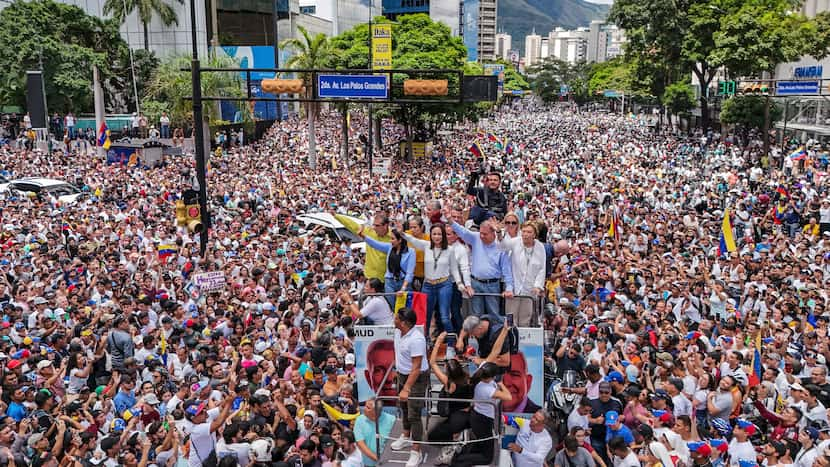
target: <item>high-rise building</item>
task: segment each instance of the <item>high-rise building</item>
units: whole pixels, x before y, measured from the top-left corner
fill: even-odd
[[[595,20],[590,23],[588,30],[588,41],[586,58],[588,62],[602,62],[623,54],[623,46],[626,41],[624,31],[613,25],[600,20]]]
[[[504,60],[509,60],[510,56],[510,52],[512,44],[512,35],[505,33],[497,33],[496,36],[496,56]]]
[[[363,24],[368,23],[370,16],[381,16],[383,13],[383,5],[382,0],[299,0],[300,8],[304,8],[306,12],[314,11],[313,15],[332,22],[332,29],[329,35],[337,35],[350,29],[359,24]],[[226,0],[229,1],[239,1],[237,0]]]
[[[493,61],[496,57],[496,40],[497,8],[498,0],[463,0],[461,4],[461,10],[462,23],[461,27],[463,40],[468,52],[468,61]]]
[[[424,13],[429,15],[433,21],[440,22],[446,25],[450,28],[452,36],[460,36],[461,12],[461,0],[382,0],[383,11],[383,15],[391,20],[395,20],[398,16],[407,14]]]
[[[529,68],[539,62],[541,57],[541,36],[535,33],[535,29],[531,34],[526,36],[525,41],[525,55],[524,66]]]
[[[830,0],[805,0],[802,9],[802,13],[809,18],[814,18],[818,13],[830,11]]]
[[[498,0],[479,0],[479,29],[478,33],[479,51],[479,59],[483,61],[490,61],[495,60],[496,56],[497,13]]]
[[[588,43],[588,28],[579,28],[575,30],[566,30],[562,28],[557,28],[548,34],[549,49],[549,56],[573,64],[586,60],[586,56]]]

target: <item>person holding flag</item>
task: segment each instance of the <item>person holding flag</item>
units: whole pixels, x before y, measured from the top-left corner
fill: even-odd
[[[110,135],[110,130],[109,130],[105,120],[102,123],[98,133],[98,146],[102,147],[104,150],[108,150],[111,146]]]

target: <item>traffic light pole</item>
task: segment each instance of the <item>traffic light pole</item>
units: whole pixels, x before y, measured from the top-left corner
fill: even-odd
[[[373,105],[369,102],[367,111],[368,121],[368,131],[367,154],[367,159],[370,179],[371,178],[373,166]],[[369,45],[368,69],[373,69],[373,55],[372,50],[373,46],[372,15],[373,0],[369,0],[369,21],[368,25],[369,33],[368,35]]]
[[[194,129],[193,134],[194,140],[199,200],[200,211],[203,228],[199,234],[200,246],[200,257],[205,258],[208,240],[208,234],[211,223],[207,203],[206,174],[206,158],[204,140],[204,130],[202,97],[200,77],[200,62],[198,58],[195,0],[190,0],[192,51],[191,73],[192,81],[192,104]]]
[[[279,54],[279,28],[278,24],[279,20],[279,4],[280,0],[273,0],[273,17],[274,39],[274,53],[275,69],[279,69],[280,65]],[[276,116],[278,122],[282,120],[282,102],[276,102]],[[274,78],[278,78],[276,72]]]

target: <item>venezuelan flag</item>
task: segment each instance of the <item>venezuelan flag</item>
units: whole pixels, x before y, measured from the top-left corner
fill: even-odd
[[[798,161],[806,159],[807,155],[805,148],[802,146],[795,151],[789,155],[789,158],[794,161]]]
[[[611,214],[611,219],[609,228],[608,232],[608,236],[618,242],[620,241],[622,233],[619,223],[619,217],[615,208]]]
[[[103,121],[99,130],[98,137],[98,146],[102,147],[107,151],[111,145],[110,137],[110,132],[106,123],[106,121]]]
[[[484,154],[482,149],[478,142],[473,142],[469,148],[468,149],[472,154],[478,158],[483,158]]]
[[[722,230],[718,250],[720,256],[728,252],[733,252],[737,250],[735,242],[732,228],[729,216],[729,211],[727,208],[724,213],[724,217],[722,223]]]
[[[804,328],[804,332],[807,333],[814,331],[817,325],[817,320],[815,316],[812,311],[807,315],[807,316]]]
[[[167,343],[164,330],[162,330],[161,335],[159,347],[159,353],[160,357],[166,369],[167,366]]]
[[[413,309],[417,316],[417,325],[425,325],[426,319],[426,294],[419,292],[409,292],[397,295],[395,305],[394,312],[397,313],[401,308],[406,307]]]
[[[778,185],[777,189],[776,190],[782,197],[789,198],[790,196],[789,192],[788,191],[784,186],[785,185]]]
[[[507,426],[519,429],[524,426],[527,420],[523,418],[510,415],[502,415],[503,424]]]
[[[512,155],[514,151],[515,147],[515,146],[512,140],[509,140],[505,146],[505,151],[508,155]]]
[[[492,133],[488,133],[487,136],[488,139],[493,142],[499,142],[499,138],[494,134]]]
[[[758,332],[755,337],[754,348],[752,363],[752,372],[748,378],[748,384],[750,387],[759,385],[763,374],[763,370],[761,360],[761,347],[762,341],[760,332]]]
[[[337,421],[344,425],[348,426],[361,414],[347,414],[340,411],[323,401],[322,404],[326,412],[330,419]]]
[[[158,256],[161,260],[176,253],[178,248],[174,245],[162,244],[157,247]]]

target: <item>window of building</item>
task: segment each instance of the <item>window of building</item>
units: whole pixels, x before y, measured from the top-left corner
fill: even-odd
[[[315,15],[316,13],[316,8],[315,4],[310,6],[300,6],[300,13],[305,14],[311,15]]]

